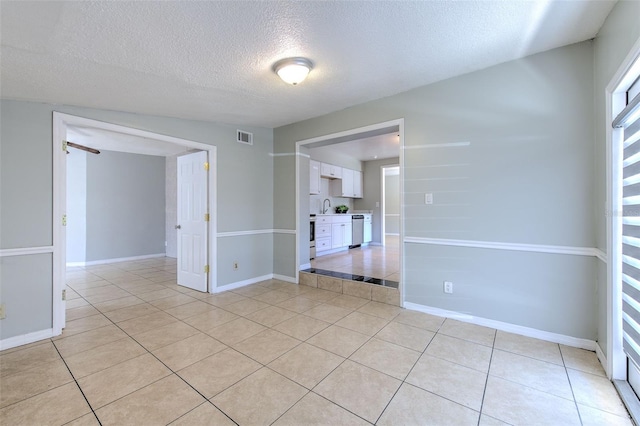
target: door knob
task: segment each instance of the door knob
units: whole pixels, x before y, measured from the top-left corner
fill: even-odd
[[[175,229],[181,229],[181,225],[177,225],[176,224]]]

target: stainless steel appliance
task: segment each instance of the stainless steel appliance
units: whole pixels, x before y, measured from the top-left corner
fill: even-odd
[[[316,217],[313,213],[310,216],[310,260],[315,258],[316,256],[316,251],[315,230]]]
[[[352,245],[349,246],[349,248],[359,247],[363,243],[364,225],[364,215],[352,215]]]

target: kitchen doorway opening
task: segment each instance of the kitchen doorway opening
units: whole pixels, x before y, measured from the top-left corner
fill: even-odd
[[[210,272],[206,278],[207,291],[213,293],[217,286],[216,272],[217,246],[215,237],[217,232],[216,207],[216,174],[217,150],[215,146],[85,118],[54,112],[53,121],[53,150],[54,154],[53,185],[54,206],[53,211],[53,269],[53,295],[61,295],[53,298],[53,323],[54,335],[60,334],[66,323],[66,304],[65,300],[67,267],[67,209],[71,207],[67,205],[68,192],[67,181],[67,150],[66,141],[89,136],[88,141],[93,139],[94,143],[89,142],[81,145],[92,148],[98,147],[113,155],[143,154],[143,157],[155,156],[172,157],[176,160],[178,156],[191,152],[202,151],[207,154],[209,174],[206,178],[206,203],[209,213],[209,224],[207,232],[206,261]],[[167,243],[171,237],[166,233]],[[77,153],[83,150],[72,150]]]
[[[403,302],[402,270],[403,210],[402,195],[404,158],[404,119],[386,122],[296,142],[296,227],[298,237],[296,241],[296,281],[300,271],[316,273],[376,285],[389,285],[399,289],[401,306]],[[384,172],[388,166],[396,166],[397,198],[397,209],[392,209],[396,224],[395,233],[389,242],[398,241],[390,248],[384,236]],[[352,226],[360,226],[359,221],[355,216],[364,215],[364,238],[361,244],[352,244],[352,235],[358,235]],[[393,146],[393,153],[376,154],[385,146]],[[341,214],[335,210],[341,206],[349,207],[347,213]],[[315,242],[309,243],[313,221]],[[314,181],[314,170],[318,173],[318,181]]]

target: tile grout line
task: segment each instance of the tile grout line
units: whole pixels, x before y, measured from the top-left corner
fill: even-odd
[[[480,412],[478,420],[478,426],[480,426],[481,419],[483,414],[484,406],[484,402],[486,395],[491,368],[491,364],[492,362],[495,349],[495,343],[497,339],[497,329],[494,333],[493,341],[491,348],[491,354],[489,358],[489,362],[486,375],[485,383],[481,400],[480,408]]]
[[[570,387],[573,400],[578,416],[581,425],[583,425],[582,415],[581,415],[577,400],[576,401],[575,394],[573,388],[573,384],[572,384],[564,358],[564,354],[563,354],[559,344],[558,343],[558,348],[562,360],[565,373],[566,376]]]

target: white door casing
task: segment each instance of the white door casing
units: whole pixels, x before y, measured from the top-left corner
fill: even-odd
[[[177,284],[199,291],[206,292],[207,288],[207,248],[207,228],[208,220],[204,216],[208,215],[207,206],[207,171],[208,167],[206,150],[177,157],[177,185],[178,189],[177,200],[178,209],[177,216],[177,247],[178,259]]]

